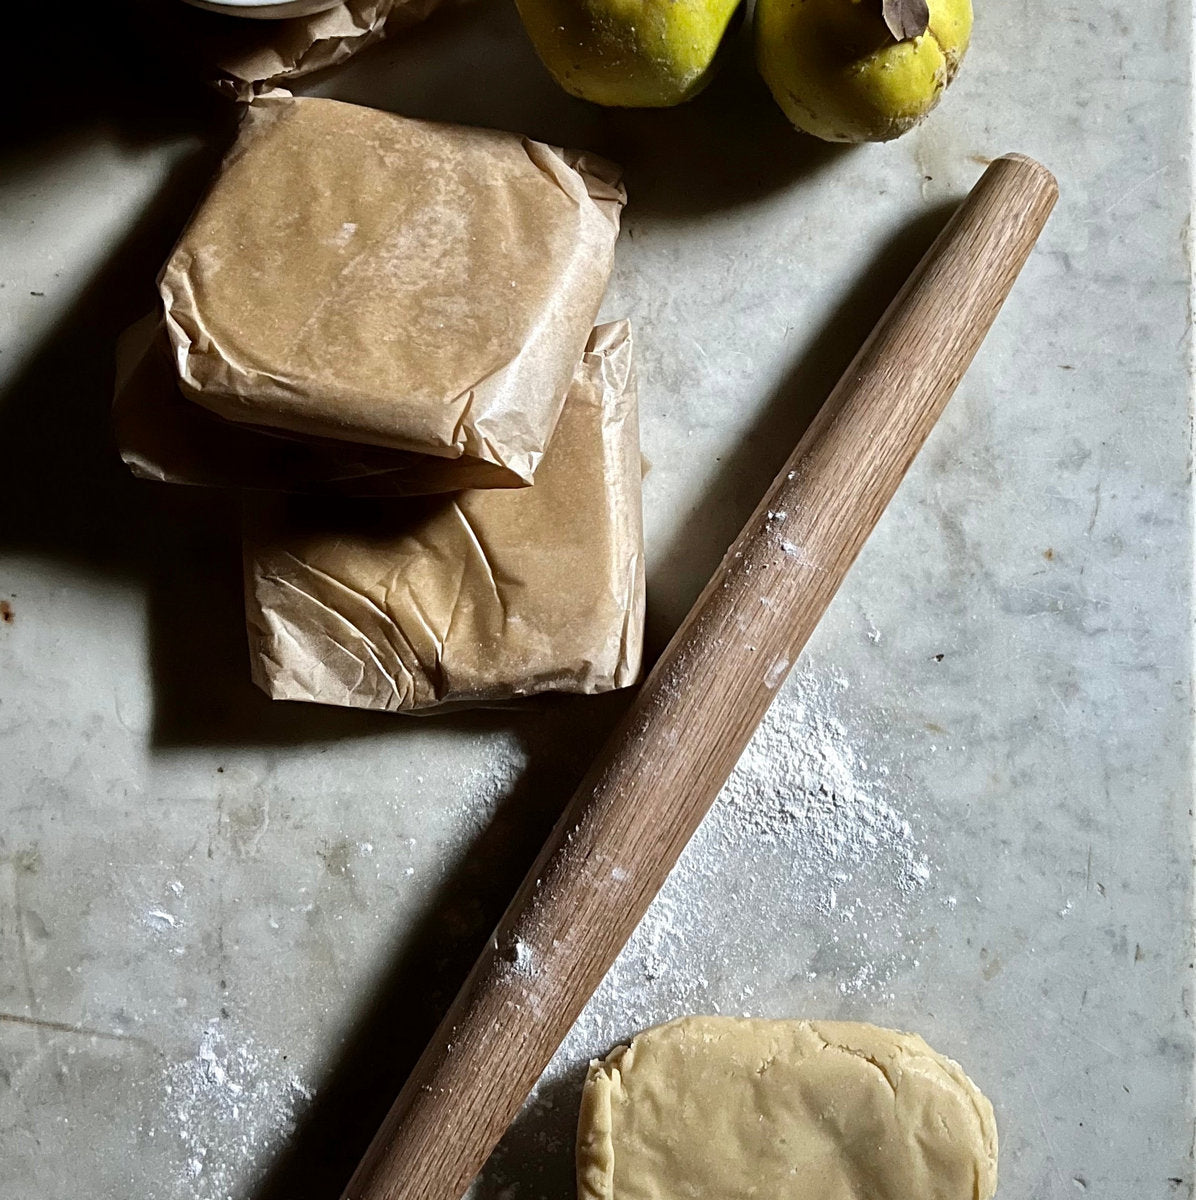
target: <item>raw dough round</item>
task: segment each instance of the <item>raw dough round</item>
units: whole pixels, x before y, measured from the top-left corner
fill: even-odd
[[[578,1200],[991,1200],[997,1181],[997,1136],[992,1106],[955,1062],[933,1051],[919,1036],[857,1023],[691,1016],[648,1030],[591,1067],[583,1094],[577,1153]]]

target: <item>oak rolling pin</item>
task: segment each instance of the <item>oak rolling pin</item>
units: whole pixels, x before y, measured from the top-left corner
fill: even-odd
[[[799,443],[664,653],[567,808],[355,1172],[343,1200],[458,1200],[503,1134],[583,1007],[625,944],[729,775],[756,727],[979,347],[1058,197],[1053,175],[1031,159],[1011,154],[992,163],[890,306]]]

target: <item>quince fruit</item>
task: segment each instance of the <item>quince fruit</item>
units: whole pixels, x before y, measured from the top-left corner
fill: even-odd
[[[886,141],[911,129],[933,108],[956,73],[968,45],[972,24],[971,0],[758,0],[754,18],[757,65],[777,102],[796,127],[825,140],[840,142]]]
[[[541,60],[560,85],[570,94],[605,106],[664,107],[679,104],[697,94],[710,79],[715,57],[741,0],[515,0],[523,22]]]

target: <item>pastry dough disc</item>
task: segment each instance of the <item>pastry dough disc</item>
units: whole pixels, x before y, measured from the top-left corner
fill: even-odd
[[[997,1136],[992,1106],[957,1064],[934,1051],[919,1036],[859,1023],[691,1016],[648,1030],[591,1067],[584,1089],[578,1139],[578,1191],[580,1200],[990,1200],[997,1185]]]

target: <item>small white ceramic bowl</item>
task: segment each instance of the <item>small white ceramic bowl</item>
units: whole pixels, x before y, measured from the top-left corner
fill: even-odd
[[[275,19],[306,16],[325,11],[337,6],[342,0],[186,0],[191,4],[202,9],[227,15],[261,19]]]

